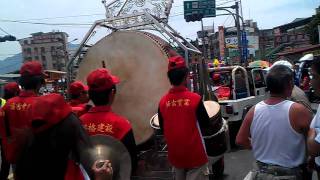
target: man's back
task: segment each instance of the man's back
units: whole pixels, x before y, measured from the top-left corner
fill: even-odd
[[[136,169],[137,162],[137,158],[136,145],[131,125],[129,121],[123,117],[120,116],[113,112],[112,111],[111,106],[105,105],[103,106],[97,106],[93,107],[85,114],[80,117],[82,125],[86,130],[90,136],[99,134],[112,136],[120,141],[125,145],[127,149],[130,154],[132,166],[132,170]]]
[[[95,135],[99,134],[108,135],[112,136],[117,139],[120,140],[131,130],[131,126],[128,120],[112,112],[110,106],[95,106],[89,110],[89,112],[80,117],[81,120],[84,127],[87,131],[89,135]]]
[[[26,131],[25,130],[29,128],[31,124],[30,123],[32,117],[31,110],[32,106],[35,101],[36,94],[31,92],[27,92],[23,91],[20,96],[9,99],[6,104],[2,109],[4,115],[1,120],[1,128],[0,132],[3,139],[3,144],[7,160],[12,163],[16,162],[17,155],[20,151],[21,147],[25,143],[23,139],[25,136]]]
[[[305,139],[303,135],[299,133],[291,126],[290,117],[290,110],[294,102],[285,100],[283,101],[272,105],[261,102],[256,105],[252,122],[250,130],[251,131],[252,145],[253,152],[256,159],[261,162],[269,164],[279,165],[283,167],[288,167],[290,168],[297,167],[303,163],[305,159],[305,155],[306,151],[305,146]]]
[[[159,107],[161,119],[163,119],[163,128],[164,134],[168,147],[168,154],[170,162],[176,167],[181,168],[189,168],[201,166],[207,162],[207,158],[205,150],[200,131],[199,124],[197,118],[197,107],[201,101],[201,97],[194,93],[189,92],[185,87],[175,87],[170,90],[168,94],[161,99]]]
[[[257,161],[257,167],[253,170],[258,173],[255,179],[264,179],[268,178],[277,179],[281,179],[281,176],[286,176],[291,179],[306,179],[305,170],[302,164],[306,163],[305,159],[306,153],[306,145],[305,140],[312,117],[310,112],[304,105],[286,100],[291,96],[293,87],[293,74],[291,69],[284,65],[276,65],[270,69],[266,79],[267,87],[270,92],[270,97],[249,110],[243,121],[236,138],[236,143],[248,149],[252,149],[253,152]]]
[[[18,96],[13,98],[9,99],[3,109],[4,109],[6,118],[10,119],[10,129],[13,130],[17,128],[28,126],[30,125],[31,116],[31,111],[30,111],[35,100],[36,94],[29,92],[21,92],[21,95]]]

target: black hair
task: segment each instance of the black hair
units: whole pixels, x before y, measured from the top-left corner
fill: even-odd
[[[316,73],[320,75],[320,56],[316,56],[318,57],[314,57],[314,59],[312,63],[312,65],[313,69],[317,72]]]
[[[41,75],[37,76],[21,76],[19,80],[19,83],[23,89],[28,90],[33,90],[38,88],[42,85],[45,84],[45,80],[43,76]]]
[[[80,98],[81,94],[70,94],[70,98],[72,99],[76,99]]]
[[[272,67],[269,72],[266,79],[267,87],[271,94],[283,94],[287,88],[291,85],[293,85],[293,74],[292,70],[288,67],[284,65],[277,65],[273,67]]]
[[[17,94],[10,91],[8,91],[4,90],[4,94],[3,99],[7,100],[12,98],[16,96],[17,96]]]
[[[175,69],[168,71],[167,75],[171,84],[175,86],[181,85],[181,84],[185,79],[187,76],[189,71],[188,68],[177,68],[179,69]]]
[[[97,92],[97,91],[90,90],[88,91],[89,97],[96,106],[107,105],[109,102],[109,94],[113,91],[111,90],[116,90],[116,88],[114,85],[112,88],[102,91]]]

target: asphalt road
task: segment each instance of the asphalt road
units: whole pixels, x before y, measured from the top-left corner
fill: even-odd
[[[225,169],[223,178],[220,179],[222,180],[242,180],[246,175],[253,167],[254,158],[253,157],[251,151],[245,150],[239,150],[231,152],[230,152],[225,155]]]
[[[225,167],[224,176],[220,179],[218,180],[242,180],[253,167],[254,159],[252,154],[251,151],[247,150],[235,150],[225,154]],[[317,180],[316,172],[313,175],[313,180]]]

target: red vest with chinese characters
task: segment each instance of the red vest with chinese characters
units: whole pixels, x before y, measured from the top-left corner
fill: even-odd
[[[203,165],[208,162],[208,161],[204,146],[199,127],[196,116],[196,110],[202,98],[197,94],[190,92],[187,88],[183,87],[173,87],[161,100],[159,106],[161,115],[163,119],[163,126],[164,136],[166,140],[168,147],[168,156],[170,163],[174,166],[178,168],[194,168]]]
[[[35,93],[28,91],[22,91],[19,96],[9,99],[6,104],[2,109],[0,121],[0,132],[3,139],[2,140],[6,159],[11,163],[15,163],[17,159],[17,154],[19,154],[21,149],[24,145],[25,139],[30,131],[32,116],[32,106],[34,103],[37,96]]]
[[[96,135],[100,134],[103,135],[109,135],[119,140],[122,140],[125,135],[131,130],[131,126],[128,120],[112,112],[112,111],[110,106],[95,106],[90,109],[87,113],[80,117],[81,120],[84,127],[87,131],[90,136],[92,135]]]

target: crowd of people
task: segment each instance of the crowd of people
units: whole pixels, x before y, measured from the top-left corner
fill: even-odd
[[[112,179],[113,170],[111,162],[107,159],[97,159],[90,167],[82,166],[84,160],[81,152],[90,150],[93,146],[90,140],[90,136],[99,135],[106,135],[111,136],[123,143],[130,155],[131,159],[132,173],[134,173],[138,163],[137,152],[133,129],[128,119],[113,112],[111,107],[116,95],[119,78],[113,75],[105,68],[96,69],[87,76],[86,85],[79,81],[72,82],[67,90],[70,98],[68,102],[60,94],[39,95],[39,90],[44,84],[45,75],[42,66],[38,61],[30,61],[23,64],[20,70],[21,77],[18,83],[7,83],[4,88],[4,95],[1,100],[0,121],[1,149],[1,164],[0,179],[7,179],[11,165],[15,180],[36,180],[41,179],[64,180],[82,180],[86,178],[86,173],[91,179],[102,180]],[[311,179],[312,170],[320,171],[320,109],[315,117],[305,104],[298,102],[290,101],[294,87],[293,72],[290,68],[284,65],[276,65],[270,69],[266,81],[270,97],[251,108],[245,118],[236,138],[236,143],[245,148],[251,149],[256,160],[256,166],[245,178],[257,180],[274,180],[278,179],[299,180]],[[210,126],[210,121],[202,100],[201,96],[188,90],[187,86],[189,71],[183,58],[175,55],[169,58],[167,75],[172,87],[160,100],[158,109],[159,125],[167,144],[168,152],[168,160],[173,167],[176,180],[209,180],[208,159],[201,131]],[[320,58],[312,64],[312,85],[316,92],[320,95]],[[90,99],[93,104],[89,105]]]
[[[80,114],[73,113],[74,107],[74,102],[67,103],[63,97],[59,94],[39,95],[39,90],[44,84],[45,75],[42,66],[38,61],[30,61],[23,64],[20,70],[21,77],[19,83],[22,89],[15,83],[10,83],[5,86],[5,93],[4,97],[6,101],[1,108],[0,115],[1,150],[2,156],[1,175],[1,179],[7,179],[9,171],[10,163],[13,170],[14,178],[18,180],[23,179],[29,180],[46,179],[58,180],[59,179],[84,179],[79,165],[85,160],[81,156],[81,152],[88,151],[93,148],[88,135],[77,115]],[[91,179],[112,179],[112,167],[110,162],[105,159],[98,159],[90,168],[84,167],[86,172]],[[108,71],[103,71],[104,73],[99,80],[105,83],[113,83],[111,76]],[[101,90],[106,90],[101,87],[97,92]],[[84,103],[81,98],[79,103]],[[101,165],[96,166],[97,162]]]
[[[1,179],[7,179],[11,164],[15,179],[34,179],[54,179],[79,180],[85,179],[84,169],[87,175],[92,179],[112,179],[112,165],[107,159],[102,167],[95,165],[102,160],[97,160],[90,169],[82,166],[83,160],[81,152],[89,150],[92,146],[89,137],[99,134],[111,136],[122,142],[130,154],[133,173],[137,166],[137,153],[135,140],[131,124],[127,119],[113,112],[111,107],[117,91],[116,85],[121,81],[104,68],[96,69],[88,75],[86,85],[79,81],[72,82],[68,89],[70,99],[67,103],[62,96],[57,94],[40,95],[39,90],[44,84],[45,75],[40,63],[36,61],[32,61],[24,63],[20,70],[21,77],[19,83],[10,83],[6,85],[4,99],[2,105],[0,116],[1,151],[2,155]],[[169,57],[168,68],[168,78],[173,87],[162,99],[159,104],[159,114],[160,126],[165,136],[169,151],[169,160],[175,169],[176,179],[207,179],[209,174],[208,160],[199,129],[197,118],[202,120],[198,122],[202,128],[208,126],[209,120],[200,95],[190,92],[186,87],[189,72],[184,59],[179,56]],[[188,135],[191,139],[190,143],[179,139]],[[175,128],[181,124],[185,124],[183,128]],[[88,104],[90,99],[93,105]],[[19,84],[22,88],[20,92]],[[175,119],[180,121],[171,121]]]
[[[293,70],[284,65],[278,65],[271,68],[266,78],[267,87],[270,93],[270,97],[251,108],[247,114],[244,120],[236,138],[236,143],[245,148],[252,150],[256,163],[256,167],[248,174],[247,179],[262,180],[288,179],[289,180],[305,180],[312,179],[312,170],[319,172],[320,163],[318,158],[320,151],[319,137],[320,135],[317,130],[320,126],[319,109],[315,117],[305,104],[298,102],[290,101],[294,85]],[[315,59],[312,66],[312,86],[316,93],[320,95],[320,59]]]

